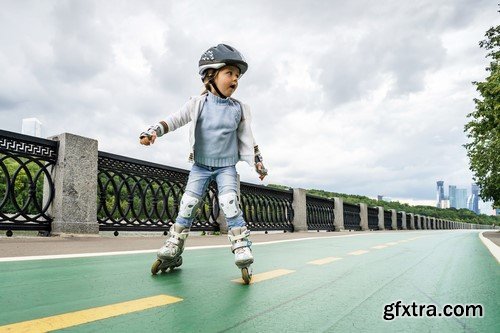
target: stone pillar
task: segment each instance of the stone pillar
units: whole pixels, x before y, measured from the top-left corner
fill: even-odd
[[[307,217],[306,194],[306,190],[304,189],[298,188],[293,190],[293,201],[292,206],[294,211],[294,215],[292,223],[294,227],[294,231],[308,231],[307,222]]]
[[[392,230],[396,230],[398,229],[397,226],[397,211],[395,209],[391,209],[391,215],[392,221],[391,228]]]
[[[58,158],[52,176],[55,188],[55,195],[52,203],[49,209],[50,214],[53,218],[52,229],[53,234],[99,234],[99,226],[97,220],[97,188],[98,166],[98,143],[96,140],[66,133],[49,138],[59,142]]]
[[[437,218],[433,218],[432,223],[432,229],[435,230],[437,229]]]
[[[422,219],[422,229],[427,230],[428,228],[428,219],[430,219],[426,216],[423,216]]]
[[[407,230],[408,229],[407,224],[406,217],[406,213],[403,211],[401,211],[402,219],[402,228],[403,230]]]
[[[410,217],[410,226],[408,226],[409,229],[414,230],[416,229],[415,224],[415,220],[414,222],[415,216],[413,213],[409,213]]]
[[[334,200],[334,214],[335,218],[334,221],[335,231],[345,231],[344,224],[343,201],[341,197],[339,198],[335,197]]]
[[[420,229],[418,230],[422,229],[421,226],[421,216],[417,214],[416,217],[416,223],[415,225],[416,229]]]
[[[361,203],[359,204],[360,208],[360,226],[362,231],[369,230],[368,219],[368,208],[367,204],[363,203]]]
[[[379,206],[378,209],[378,224],[379,230],[385,230],[384,217],[384,208]]]

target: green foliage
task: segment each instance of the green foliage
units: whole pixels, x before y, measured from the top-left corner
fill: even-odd
[[[481,99],[474,99],[475,105],[475,111],[469,114],[470,122],[465,125],[465,130],[468,136],[472,141],[464,145],[470,160],[470,169],[474,175],[474,180],[480,188],[480,195],[483,200],[492,200],[495,207],[500,207],[500,68],[499,64],[500,58],[500,25],[489,29],[485,35],[487,38],[479,43],[480,47],[490,51],[486,56],[491,58],[490,66],[486,69],[489,75],[484,82],[473,82],[481,96]]]
[[[22,211],[27,214],[35,214],[39,212],[35,205],[35,200],[43,209],[43,190],[44,174],[39,172],[41,168],[35,163],[31,162],[26,163],[27,159],[20,157],[21,163],[25,163],[26,167],[20,167],[20,163],[14,159],[7,157],[1,153],[0,156],[2,166],[0,170],[0,200],[6,203],[1,208],[2,213],[7,214],[13,214],[19,212],[14,203],[16,203],[21,209],[26,208]],[[7,184],[12,182],[14,180],[14,195],[11,191],[7,197]],[[35,196],[30,201],[31,195]]]

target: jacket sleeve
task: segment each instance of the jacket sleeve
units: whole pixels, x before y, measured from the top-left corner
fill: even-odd
[[[179,128],[185,125],[191,121],[192,111],[195,102],[194,99],[191,99],[186,103],[176,112],[168,116],[165,121],[167,123],[169,132],[174,131]]]
[[[255,155],[258,150],[258,147],[253,135],[251,127],[251,117],[250,108],[246,105],[242,104],[242,108],[246,108],[246,112],[242,112],[242,117],[238,129],[239,148],[241,160],[245,161],[251,166],[255,164]],[[257,151],[255,149],[257,146]]]

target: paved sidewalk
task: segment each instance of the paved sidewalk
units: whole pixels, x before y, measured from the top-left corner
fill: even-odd
[[[124,251],[151,250],[160,248],[166,238],[160,232],[156,235],[152,234],[138,235],[135,232],[132,236],[122,231],[119,236],[115,237],[110,233],[104,233],[94,236],[75,236],[39,237],[0,237],[0,258],[13,257],[89,253]],[[253,232],[250,238],[252,242],[261,242],[276,241],[312,237],[327,237],[344,235],[349,234],[363,234],[367,232],[293,232],[295,233],[272,232],[265,234],[262,232]],[[190,247],[199,246],[230,245],[226,235],[200,235],[200,233],[192,233],[188,239],[186,246]],[[396,231],[385,231],[394,233]]]
[[[487,231],[489,232],[484,232],[483,236],[487,238],[492,241],[492,242],[498,246],[500,246],[500,231]]]
[[[110,252],[125,251],[154,250],[160,248],[166,238],[160,233],[154,234],[150,233],[141,235],[137,233],[130,234],[123,232],[116,237],[110,233],[104,232],[99,235],[91,236],[77,236],[71,235],[52,237],[36,237],[18,236],[10,237],[0,236],[0,258],[49,255],[55,255]],[[292,233],[272,232],[266,234],[262,232],[252,232],[251,241],[255,243],[315,237],[313,238],[374,233],[396,233],[415,232],[415,230],[402,230],[396,231],[386,230],[388,231],[362,232],[296,232]],[[193,232],[188,239],[187,247],[225,245],[229,247],[227,235],[202,235],[198,232]],[[500,232],[491,231],[482,234],[500,247]],[[445,232],[448,230],[424,230],[420,232],[429,233]]]

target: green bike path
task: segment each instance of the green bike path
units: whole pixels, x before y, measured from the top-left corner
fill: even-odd
[[[153,276],[148,272],[155,256],[151,253],[65,259],[0,262],[0,332],[18,332],[27,321],[31,331],[52,330],[75,332],[355,332],[437,331],[442,332],[500,332],[500,266],[481,242],[476,231],[416,231],[412,232],[374,232],[348,237],[335,237],[255,244],[253,250],[256,260],[253,266],[255,276],[267,278],[247,286],[234,281],[240,277],[229,248],[209,248],[184,251],[184,266],[169,273]],[[398,301],[403,304],[434,305],[439,313],[446,304],[480,304],[483,308],[483,317],[455,317],[405,316],[384,320],[384,306]],[[139,302],[138,309],[130,305],[131,300]],[[160,298],[167,299],[166,303],[153,303]],[[83,318],[89,318],[86,323],[74,324]],[[274,276],[276,270],[284,274]],[[31,321],[44,318],[49,321]]]

